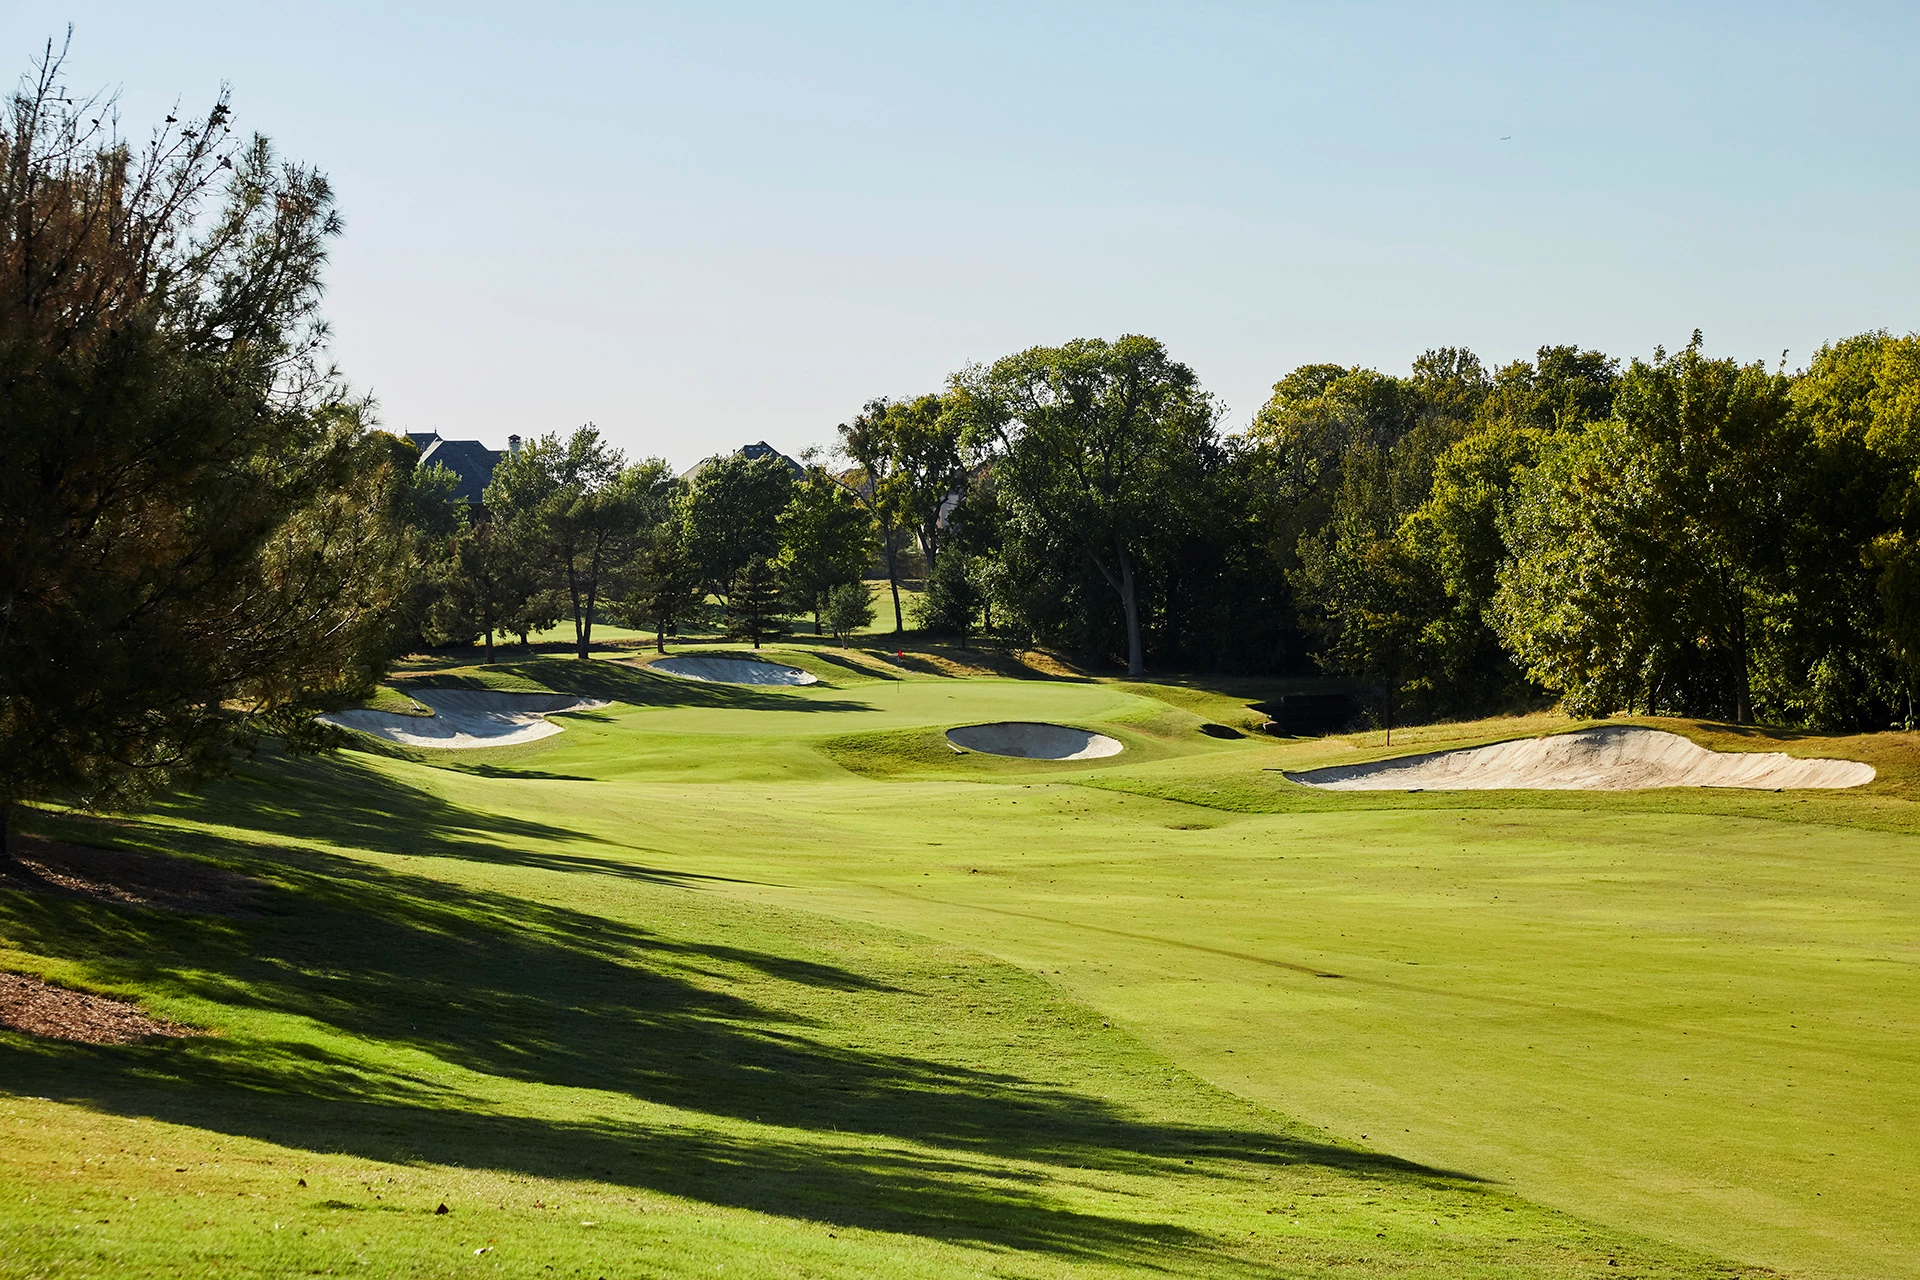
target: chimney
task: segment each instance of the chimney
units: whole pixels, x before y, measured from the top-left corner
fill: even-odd
[[[521,449],[521,437],[517,434],[510,434],[508,438],[508,443],[509,455],[517,457]]]

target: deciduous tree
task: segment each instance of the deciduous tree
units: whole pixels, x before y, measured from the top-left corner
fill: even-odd
[[[752,459],[735,454],[709,460],[693,477],[685,506],[686,546],[712,594],[725,598],[743,569],[755,558],[770,562],[780,551],[780,519],[792,498],[795,487],[791,471],[782,459],[770,455]]]
[[[1123,615],[1128,672],[1139,675],[1145,668],[1136,566],[1141,546],[1195,493],[1202,453],[1215,442],[1216,409],[1190,368],[1171,359],[1157,340],[1131,334],[1114,341],[1080,339],[1057,348],[1033,348],[961,377],[955,388],[977,447],[991,454],[1007,501],[1019,509],[1018,518],[1048,529],[1087,560],[1116,595]]]
[[[551,432],[499,462],[486,501],[526,528],[527,536],[543,548],[546,561],[564,589],[575,628],[576,657],[588,658],[596,606],[605,598],[619,598],[619,576],[650,532],[666,519],[676,483],[666,461],[656,458],[630,467],[621,452],[606,444],[591,423],[574,431],[564,442]]]
[[[897,402],[882,397],[869,401],[853,420],[838,427],[842,453],[853,466],[841,482],[873,518],[880,535],[882,556],[888,576],[897,635],[905,630],[899,589],[898,540],[907,487],[899,469],[897,416],[902,412]]]
[[[857,580],[843,583],[835,587],[829,595],[827,607],[827,622],[833,634],[843,647],[853,634],[871,625],[875,614],[873,598],[866,582]]]
[[[634,562],[625,610],[630,625],[655,629],[657,652],[665,652],[664,636],[693,615],[708,595],[705,583],[687,548],[684,524],[681,519],[669,519],[654,530]]]
[[[872,516],[844,486],[822,468],[815,466],[793,490],[792,500],[777,521],[781,550],[772,563],[788,599],[798,611],[812,614],[816,636],[821,632],[821,612],[831,591],[842,584],[861,579],[870,560],[876,526]]]

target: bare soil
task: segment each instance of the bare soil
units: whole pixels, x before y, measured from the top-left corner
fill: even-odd
[[[48,1038],[98,1044],[127,1044],[151,1037],[179,1037],[205,1034],[192,1028],[150,1017],[132,1003],[61,987],[30,976],[0,971],[0,1027]]]
[[[257,916],[257,902],[265,886],[247,876],[190,860],[139,851],[77,846],[32,835],[16,834],[9,842],[10,861],[0,863],[0,888],[79,896],[120,905],[241,918]]]

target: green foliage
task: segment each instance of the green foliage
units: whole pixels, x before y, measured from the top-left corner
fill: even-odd
[[[917,625],[923,630],[957,636],[962,649],[967,648],[970,636],[976,629],[988,601],[976,563],[953,548],[934,565],[918,608]]]
[[[1112,342],[1084,338],[1056,348],[1032,348],[964,378],[956,385],[954,413],[968,422],[974,446],[994,458],[998,481],[1013,523],[1088,563],[1114,592],[1122,611],[1128,671],[1137,675],[1145,664],[1136,564],[1145,545],[1198,499],[1205,455],[1215,443],[1216,408],[1189,367],[1172,360],[1158,340],[1131,334]]]
[[[1496,371],[1479,414],[1486,421],[1546,431],[1573,429],[1610,417],[1618,375],[1618,361],[1595,350],[1582,351],[1573,346],[1543,346],[1538,349],[1535,362],[1516,361]]]
[[[688,552],[712,594],[726,597],[740,573],[753,559],[772,560],[780,551],[780,519],[793,497],[795,487],[790,470],[780,458],[769,456],[751,459],[735,454],[708,460],[694,476],[683,508]]]
[[[833,588],[827,597],[826,608],[826,621],[830,631],[843,647],[851,636],[871,626],[875,615],[875,607],[872,595],[865,581],[855,580],[841,583]]]
[[[543,577],[537,525],[505,511],[482,510],[470,519],[465,517],[454,540],[431,616],[430,638],[443,642],[464,642],[478,635],[484,643],[487,663],[493,662],[495,635],[520,633],[553,625],[562,606],[562,596],[548,589]]]
[[[671,519],[654,528],[630,567],[628,593],[622,609],[628,624],[640,629],[651,628],[656,632],[656,650],[665,653],[665,636],[698,611],[708,595],[703,579],[687,548],[684,525],[678,520]]]
[[[1813,637],[1801,661],[1824,677],[1800,693],[1796,709],[1816,725],[1859,724],[1861,709],[1881,710],[1895,722],[1913,724],[1913,688],[1920,675],[1920,336],[1893,337],[1874,331],[1822,348],[1793,389],[1794,405],[1810,437],[1809,469],[1802,489],[1809,500],[1792,547],[1795,579],[1818,578],[1820,598],[1829,605],[1824,618],[1801,619],[1800,631]],[[1865,636],[1879,642],[1870,649],[1858,642]]]
[[[842,480],[849,493],[868,511],[879,531],[881,555],[887,572],[894,610],[896,633],[905,630],[900,595],[900,544],[903,522],[915,508],[913,478],[903,470],[902,436],[915,435],[923,429],[915,420],[942,414],[941,399],[928,394],[905,402],[882,397],[869,401],[854,419],[837,427],[843,455],[854,465]]]
[[[792,499],[777,523],[781,549],[771,564],[794,611],[813,614],[816,634],[820,633],[820,615],[832,592],[843,584],[860,581],[871,557],[875,530],[875,519],[853,494],[821,467],[813,467],[793,492]]]
[[[265,139],[237,140],[224,94],[202,120],[162,127],[150,146],[132,147],[66,94],[55,58],[0,110],[0,529],[0,839],[13,800],[55,794],[94,804],[112,803],[219,768],[233,744],[264,726],[306,740],[313,711],[370,692],[389,654],[420,539],[407,522],[414,498],[412,468],[326,363],[319,305],[327,246],[340,229],[329,184],[318,172],[278,161]]]
[[[728,638],[748,640],[757,650],[762,643],[783,633],[786,608],[778,576],[765,559],[754,555],[729,584],[725,605]]]
[[[1400,687],[1433,662],[1428,623],[1440,610],[1440,590],[1429,565],[1416,557],[1398,536],[1396,512],[1385,472],[1389,461],[1379,450],[1362,446],[1343,460],[1341,487],[1334,503],[1335,522],[1301,539],[1299,568],[1292,575],[1312,630],[1322,639],[1319,660],[1328,671],[1379,681],[1384,688],[1386,724],[1390,732]]]
[[[662,458],[629,465],[621,452],[607,445],[591,423],[576,430],[564,441],[551,432],[499,462],[486,494],[486,506],[517,529],[512,545],[525,548],[533,562],[542,566],[548,581],[565,592],[566,609],[574,621],[577,657],[587,659],[597,607],[605,600],[619,600],[624,589],[623,575],[654,529],[667,520],[679,493],[679,483]]]
[[[962,441],[967,420],[956,398],[929,394],[894,404],[884,419],[893,456],[893,494],[903,518],[912,526],[929,567],[936,565],[943,540],[942,515],[964,496],[968,487],[968,470]]]
[[[1674,357],[1634,362],[1617,389],[1613,418],[1570,443],[1528,489],[1511,522],[1514,558],[1502,577],[1495,607],[1504,639],[1539,682],[1565,695],[1576,714],[1603,714],[1636,702],[1751,721],[1755,673],[1769,618],[1788,589],[1784,551],[1790,522],[1787,490],[1797,485],[1803,449],[1790,415],[1789,380],[1758,366],[1705,358],[1696,340]]]

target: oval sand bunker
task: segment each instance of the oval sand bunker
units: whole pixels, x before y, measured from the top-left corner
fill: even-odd
[[[319,720],[404,745],[439,748],[469,748],[511,745],[537,740],[561,732],[562,726],[544,718],[559,712],[601,709],[611,705],[606,701],[564,695],[503,693],[483,690],[449,689],[420,689],[408,695],[434,710],[432,716],[405,715],[358,708],[322,715]]]
[[[1471,790],[1494,789],[1619,790],[1677,787],[1714,787],[1772,789],[1848,788],[1863,785],[1875,777],[1874,767],[1855,761],[1795,758],[1782,753],[1719,752],[1706,749],[1675,733],[1632,726],[1605,727],[1452,751],[1284,774],[1289,780],[1318,788],[1342,790]]]
[[[647,669],[697,681],[767,686],[799,686],[817,683],[815,675],[799,669],[766,661],[731,658],[689,656],[659,659],[649,664]]]
[[[946,738],[957,746],[981,753],[1024,758],[1058,760],[1078,760],[1110,757],[1124,750],[1120,742],[1108,736],[1081,729],[1041,722],[997,722],[955,728],[947,731]]]

